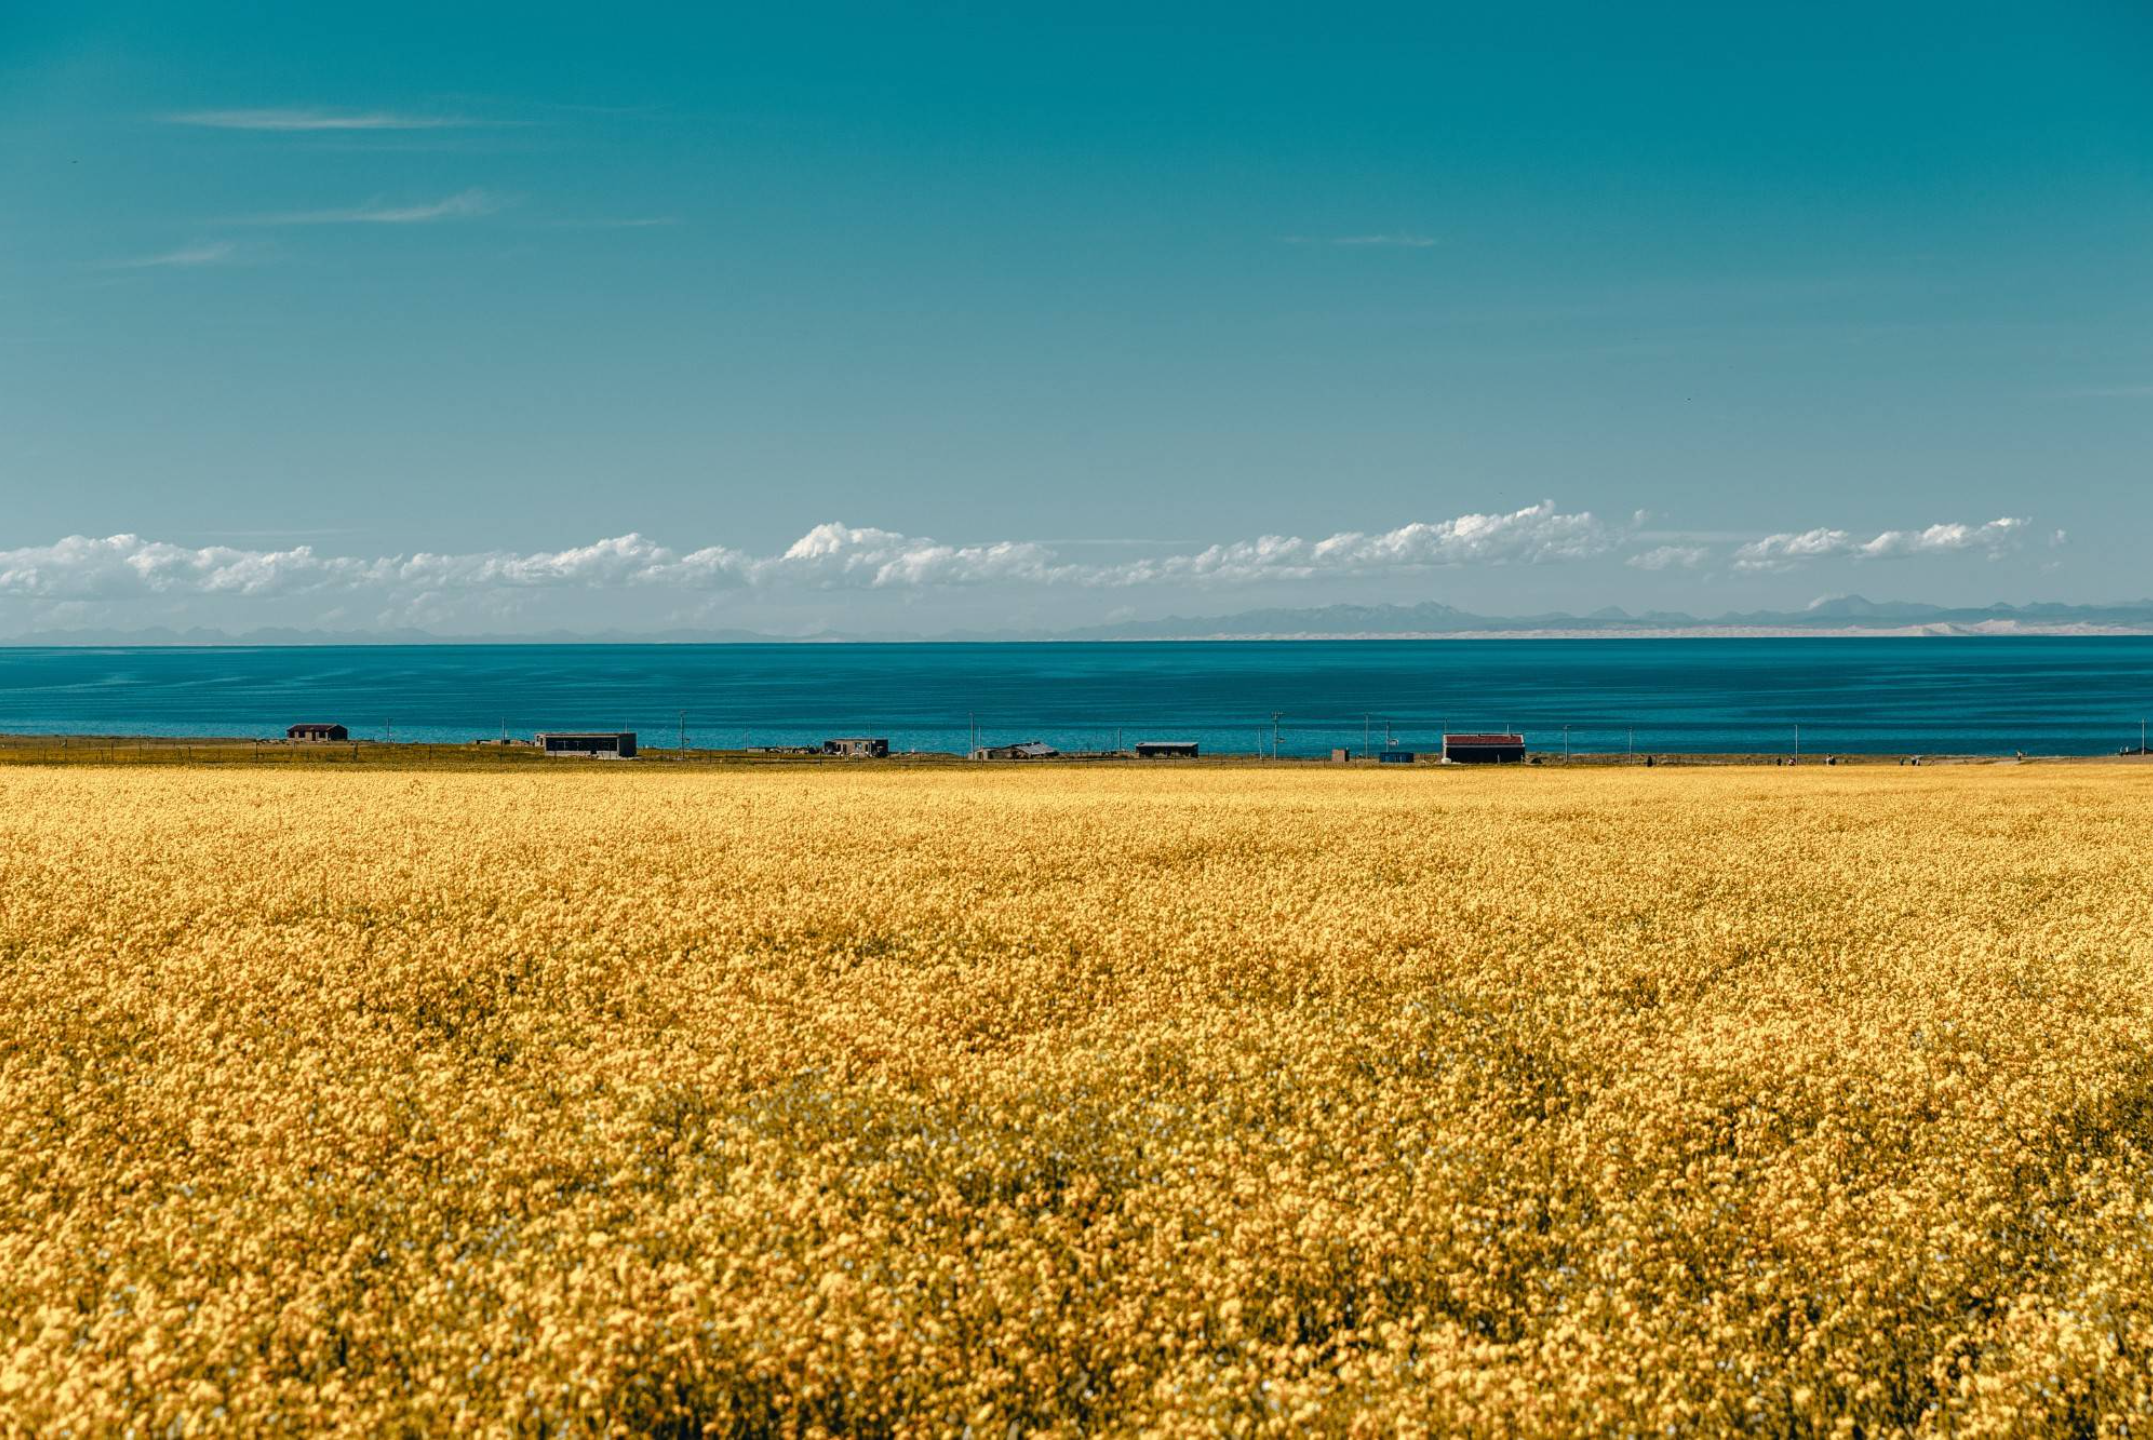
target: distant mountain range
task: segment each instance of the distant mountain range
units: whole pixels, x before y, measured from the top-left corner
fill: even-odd
[[[943,641],[1130,641],[1457,637],[1636,637],[1679,636],[2153,634],[2153,599],[2104,605],[2047,603],[1953,607],[1848,596],[1821,600],[1799,611],[1732,612],[1708,619],[1666,610],[1635,613],[1611,606],[1581,616],[1560,612],[1523,616],[1485,616],[1437,602],[1260,609],[1213,617],[1172,617],[1049,631],[965,631],[933,635],[828,631],[802,637],[719,629],[443,635],[421,630],[335,631],[278,627],[235,633],[209,628],[83,629],[34,632],[0,640],[9,646],[269,646],[599,643],[805,643]]]
[[[1561,612],[1522,616],[1486,616],[1431,601],[1413,605],[1335,605],[1317,608],[1255,610],[1219,617],[1132,622],[1061,632],[1057,639],[1285,638],[1504,635],[1596,635],[1611,636],[1877,633],[1892,634],[2153,633],[2153,599],[2109,605],[2029,604],[1956,608],[1909,602],[1875,602],[1856,595],[1823,600],[1798,611],[1732,612],[1708,619],[1672,611],[1630,612],[1610,606],[1582,616]]]
[[[157,647],[525,644],[630,643],[790,643],[804,638],[818,641],[836,638],[879,639],[892,637],[776,636],[744,630],[670,630],[658,632],[601,631],[593,632],[564,631],[446,635],[414,628],[362,631],[263,627],[239,633],[205,626],[178,630],[167,627],[149,627],[136,630],[97,628],[37,631],[0,639],[0,646]]]

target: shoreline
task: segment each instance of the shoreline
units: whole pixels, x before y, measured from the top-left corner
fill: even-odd
[[[738,749],[645,747],[633,758],[548,755],[527,744],[367,740],[309,742],[230,737],[67,734],[0,734],[0,765],[176,765],[310,768],[371,765],[383,768],[517,769],[530,767],[759,768],[779,767],[881,770],[960,767],[984,771],[1110,767],[1148,770],[1220,768],[1479,771],[1652,768],[1906,768],[2036,764],[2153,766],[2153,755],[2138,753],[2059,754],[1819,751],[1814,753],[1686,751],[1591,752],[1529,751],[1523,765],[1450,764],[1424,751],[1404,764],[1363,756],[1343,761],[1324,756],[1223,752],[1187,758],[1138,758],[1129,752],[1072,752],[1039,759],[978,761],[948,750],[901,752],[877,758],[765,753]]]

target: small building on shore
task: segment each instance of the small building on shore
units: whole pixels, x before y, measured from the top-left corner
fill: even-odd
[[[1522,763],[1526,760],[1525,741],[1522,734],[1505,732],[1477,732],[1469,733],[1445,734],[1443,738],[1443,762],[1457,764],[1485,764]]]
[[[597,758],[632,758],[637,754],[636,732],[539,732],[533,741],[546,755]]]
[[[1386,749],[1378,753],[1378,762],[1385,764],[1411,764],[1417,761],[1417,752],[1404,749]]]
[[[824,740],[820,753],[847,758],[885,758],[891,753],[887,737],[842,737]]]
[[[978,760],[1031,760],[1057,757],[1061,752],[1039,740],[1032,740],[1015,744],[995,746],[983,746],[973,749],[970,759]]]
[[[1199,753],[1199,743],[1194,741],[1139,741],[1134,745],[1133,754],[1140,759],[1173,758],[1196,758]]]
[[[287,727],[287,740],[298,742],[326,742],[345,741],[349,739],[348,728],[342,724],[302,723]]]

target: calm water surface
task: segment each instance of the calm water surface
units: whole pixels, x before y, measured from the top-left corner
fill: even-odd
[[[1274,711],[1283,753],[1314,754],[1388,733],[1401,745],[1429,747],[1442,728],[1522,728],[1535,748],[1561,748],[1565,724],[1576,750],[1788,750],[1799,724],[1803,751],[2095,754],[2138,743],[2141,717],[2153,712],[2153,637],[2030,638],[1362,641],[1224,643],[605,646],[542,645],[172,649],[0,648],[0,733],[271,736],[295,721],[343,722],[359,737],[455,741],[548,728],[636,729],[646,747],[676,744],[683,710],[691,746],[808,743],[836,734],[887,735],[898,749],[962,750],[975,722],[986,741],[1041,739],[1069,750],[1147,739],[1196,739],[1209,750],[1247,751],[1270,743]]]

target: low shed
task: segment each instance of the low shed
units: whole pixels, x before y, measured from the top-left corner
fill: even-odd
[[[889,755],[889,740],[883,737],[843,737],[824,740],[822,746],[822,754],[855,758],[883,758]]]
[[[540,732],[533,739],[546,755],[597,757],[602,758],[633,758],[636,754],[636,732]]]
[[[978,747],[970,753],[973,760],[1031,760],[1057,757],[1061,752],[1041,741],[1033,740],[1010,745]]]
[[[1526,757],[1524,737],[1519,733],[1447,733],[1443,738],[1443,758],[1446,763],[1523,763]]]
[[[1199,743],[1192,741],[1139,741],[1134,747],[1134,754],[1139,758],[1196,758],[1199,752]]]
[[[287,730],[287,739],[294,741],[317,742],[347,740],[349,736],[347,727],[341,724],[302,723],[289,726]]]

